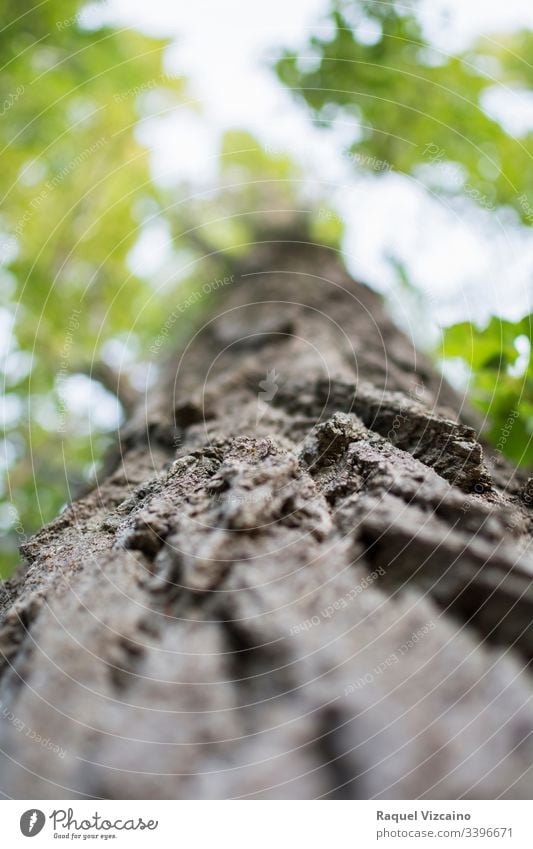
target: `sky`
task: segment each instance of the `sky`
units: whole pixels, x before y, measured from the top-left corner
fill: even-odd
[[[266,5],[245,0],[195,0],[187,3],[168,0],[108,0],[104,9],[86,13],[173,39],[166,58],[167,71],[187,76],[189,92],[202,108],[185,104],[163,122],[148,121],[139,127],[140,137],[152,147],[154,177],[167,185],[185,179],[199,191],[217,181],[217,148],[223,131],[234,126],[252,131],[261,143],[289,152],[344,219],[346,232],[344,246],[347,265],[354,275],[388,294],[392,310],[419,344],[429,341],[413,319],[411,308],[398,296],[394,273],[386,257],[392,253],[405,264],[413,282],[427,295],[435,321],[442,325],[465,319],[483,322],[492,313],[516,319],[532,307],[533,246],[529,231],[467,204],[461,215],[440,199],[432,198],[411,178],[392,173],[378,181],[356,176],[349,162],[340,152],[351,128],[338,123],[326,131],[313,127],[306,113],[276,79],[270,67],[281,46],[300,48],[312,32],[327,33],[327,0],[270,0]],[[509,0],[504,4],[475,0],[421,0],[423,25],[436,46],[444,51],[463,50],[474,37],[533,25],[532,0]],[[533,126],[533,103],[503,97],[497,90],[489,105],[493,115],[517,129]],[[134,252],[135,267],[152,274],[147,258],[162,249],[166,235],[155,228]]]

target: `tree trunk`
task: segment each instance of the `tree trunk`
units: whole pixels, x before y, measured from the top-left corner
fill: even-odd
[[[460,411],[461,401],[388,318],[378,296],[347,277],[333,251],[307,244],[260,245],[246,270],[219,287],[214,311],[180,356],[172,361],[122,433],[113,468],[95,487],[24,545],[25,564],[2,590],[0,708],[1,790],[15,798],[457,798],[532,797],[533,693],[527,665],[533,653],[531,521],[526,495],[504,463],[484,452]],[[171,333],[172,316],[161,334]]]

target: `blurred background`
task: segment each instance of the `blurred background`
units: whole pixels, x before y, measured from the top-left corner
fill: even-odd
[[[531,358],[533,275],[533,68],[533,7],[529,0],[487,4],[477,0],[385,0],[273,0],[265,6],[238,0],[174,3],[169,0],[103,0],[87,4],[76,0],[2,1],[0,104],[1,191],[0,214],[0,575],[7,576],[17,564],[19,542],[51,518],[92,479],[136,396],[149,390],[166,350],[187,336],[216,285],[260,235],[285,228],[339,249],[350,272],[381,292],[397,321],[484,413],[487,438],[516,464],[533,464],[533,366]]]

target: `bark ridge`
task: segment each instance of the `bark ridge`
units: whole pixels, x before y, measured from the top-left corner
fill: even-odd
[[[25,566],[0,591],[0,790],[15,798],[530,798],[532,790],[533,726],[532,688],[528,665],[533,653],[531,516],[519,481],[503,463],[481,448],[471,414],[388,317],[378,296],[348,277],[331,251],[309,245],[279,245],[233,283],[184,352],[167,364],[147,406],[139,406],[121,435],[114,462],[96,486],[24,546]]]

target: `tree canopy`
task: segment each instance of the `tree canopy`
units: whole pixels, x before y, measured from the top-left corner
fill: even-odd
[[[36,5],[25,0],[15,8],[0,0],[4,23],[0,36],[3,70],[0,86],[0,139],[4,177],[0,219],[0,307],[3,433],[0,457],[0,574],[12,569],[20,539],[51,518],[93,474],[128,404],[128,389],[147,385],[146,358],[177,304],[188,303],[187,318],[173,329],[173,338],[185,333],[211,290],[205,283],[225,274],[231,260],[240,257],[269,220],[292,226],[291,208],[312,239],[339,247],[343,225],[324,197],[320,203],[305,192],[305,175],[287,153],[268,150],[247,132],[236,129],[222,138],[218,192],[191,195],[186,185],[166,188],[153,182],[148,149],[137,132],[141,121],[158,120],[192,100],[186,81],[166,71],[166,41],[98,22],[97,3],[87,7],[79,0],[50,0]],[[343,152],[356,170],[379,180],[392,171],[407,175],[452,205],[475,204],[497,219],[504,218],[526,229],[533,223],[528,187],[533,180],[533,132],[512,133],[487,107],[495,87],[516,97],[531,90],[533,70],[526,60],[533,45],[533,34],[525,31],[475,44],[458,56],[438,51],[425,34],[416,6],[363,0],[333,0],[328,36],[311,36],[299,51],[283,50],[274,70],[322,128],[341,120],[354,131]],[[489,439],[513,460],[528,465],[533,461],[533,376],[531,315],[514,322],[494,316],[485,328],[466,321],[445,329],[435,358],[460,360],[469,371],[473,399],[487,416]],[[140,246],[150,255],[153,225],[167,241],[166,260],[144,274],[133,259]]]

